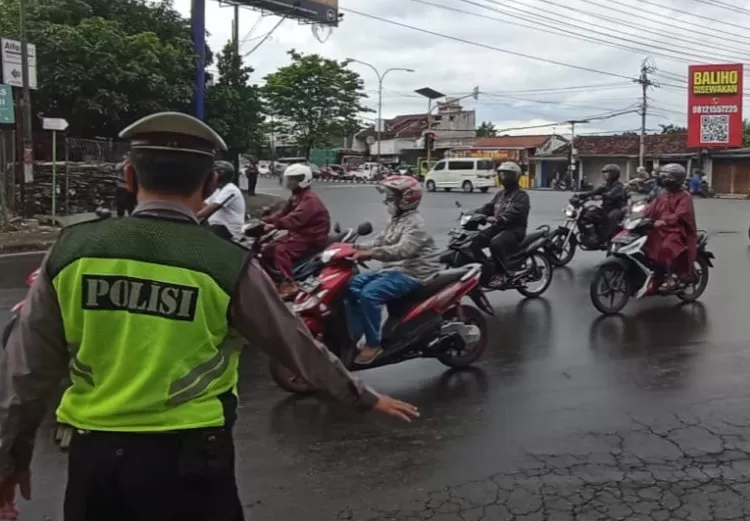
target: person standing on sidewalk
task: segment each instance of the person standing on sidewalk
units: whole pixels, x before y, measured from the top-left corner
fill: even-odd
[[[135,194],[130,191],[125,180],[124,174],[125,166],[128,161],[128,155],[123,155],[121,162],[116,165],[115,170],[118,176],[115,197],[116,212],[118,217],[122,217],[126,215],[130,215],[134,210],[137,203]]]
[[[15,492],[30,500],[30,467],[35,435],[48,401],[66,375],[71,379],[57,410],[63,446],[69,447],[68,479],[64,508],[64,521],[240,521],[245,519],[236,484],[232,429],[237,413],[238,361],[241,345],[235,331],[321,390],[362,411],[373,410],[407,421],[419,415],[415,406],[378,394],[351,376],[338,359],[311,337],[308,330],[280,299],[272,282],[246,250],[205,230],[194,216],[215,186],[214,150],[227,150],[224,141],[211,128],[192,116],[174,112],[149,115],[123,130],[120,137],[131,140],[131,158],[124,171],[129,189],[137,191],[139,204],[131,218],[95,220],[66,228],[45,258],[0,361],[0,516],[16,517]]]
[[[248,182],[248,195],[252,196],[256,196],[256,189],[258,180],[259,172],[258,164],[256,158],[251,158],[246,169],[246,174]]]

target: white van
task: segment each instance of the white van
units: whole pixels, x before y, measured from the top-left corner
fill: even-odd
[[[454,159],[444,159],[435,164],[425,176],[425,186],[427,190],[432,192],[439,188],[449,191],[455,188],[469,193],[477,189],[484,193],[496,185],[496,179],[493,160],[485,158],[456,158]]]

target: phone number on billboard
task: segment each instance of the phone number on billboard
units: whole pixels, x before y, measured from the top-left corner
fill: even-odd
[[[691,111],[695,114],[714,114],[719,113],[723,114],[728,113],[736,113],[740,111],[737,105],[705,105],[703,106],[693,106]]]

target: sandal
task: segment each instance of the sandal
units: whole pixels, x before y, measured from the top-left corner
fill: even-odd
[[[662,284],[659,289],[663,292],[670,292],[676,290],[679,285],[679,279],[675,276],[671,274]]]
[[[379,347],[373,349],[371,354],[366,355],[361,352],[355,359],[355,363],[359,365],[366,365],[370,364],[378,357],[383,353],[383,349]]]

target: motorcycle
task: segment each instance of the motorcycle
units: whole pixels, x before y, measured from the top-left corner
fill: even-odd
[[[472,251],[472,245],[479,235],[481,226],[487,224],[487,217],[482,215],[473,215],[462,211],[460,202],[456,201],[456,205],[460,212],[458,220],[459,226],[449,231],[450,239],[447,251],[441,255],[440,261],[450,267],[456,268],[473,263],[482,264],[485,271],[481,280],[489,281],[481,288],[485,291],[500,290],[516,290],[525,297],[534,298],[542,295],[550,285],[553,271],[550,261],[543,249],[548,240],[550,232],[547,226],[538,227],[536,231],[527,235],[507,261],[507,265],[493,258],[493,264],[478,262]],[[493,274],[485,272],[494,266],[507,275],[502,284],[493,284],[492,279]],[[482,294],[481,298],[486,301],[486,297]],[[486,308],[490,307],[487,301]]]
[[[590,285],[590,298],[596,309],[606,315],[619,313],[627,304],[631,298],[640,299],[644,297],[660,295],[664,296],[673,295],[685,302],[696,301],[703,293],[708,284],[709,268],[713,267],[714,254],[707,250],[708,236],[706,231],[698,231],[698,250],[692,274],[679,282],[675,288],[667,291],[660,289],[666,273],[646,256],[644,249],[650,232],[653,228],[653,221],[640,215],[636,215],[627,219],[622,230],[613,238],[611,254],[597,269]],[[604,291],[599,290],[601,286],[606,286]],[[605,297],[609,297],[609,303],[605,302]],[[615,300],[616,295],[620,295],[619,300]]]
[[[286,235],[287,231],[276,229],[266,233],[263,221],[254,221],[245,225],[243,232],[248,241],[244,245],[253,252],[257,258],[262,259],[261,254],[265,246]],[[320,272],[322,266],[320,255],[325,248],[310,251],[295,263],[292,273],[295,281],[302,281]],[[362,222],[356,229],[350,228],[342,230],[338,222],[334,225],[334,234],[329,236],[327,245],[338,243],[345,243],[352,244],[360,237],[369,235],[374,230],[370,222]],[[275,268],[262,261],[263,268],[278,285],[283,280],[281,275]]]
[[[436,273],[416,290],[387,304],[388,319],[383,326],[382,344],[383,353],[370,364],[356,364],[357,349],[356,340],[350,337],[345,300],[351,279],[359,272],[359,267],[367,268],[366,263],[353,261],[352,257],[358,251],[352,244],[336,243],[329,246],[320,256],[324,267],[319,276],[313,276],[300,283],[300,290],[293,303],[292,310],[299,315],[313,336],[339,358],[349,370],[356,371],[389,365],[416,358],[434,358],[450,368],[464,368],[473,364],[486,349],[488,338],[487,324],[481,310],[460,303],[466,295],[481,309],[483,305],[475,291],[481,276],[481,265],[475,264]],[[315,391],[308,383],[274,359],[269,366],[272,379],[283,389],[294,394],[305,394]]]

